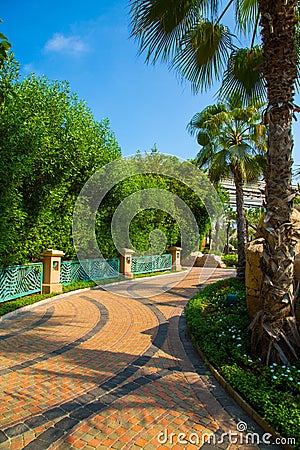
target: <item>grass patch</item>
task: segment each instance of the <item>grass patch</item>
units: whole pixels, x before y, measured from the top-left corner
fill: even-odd
[[[29,296],[25,296],[15,300],[11,300],[0,304],[0,316],[2,316],[8,313],[27,305],[33,304],[42,300],[53,297],[53,296],[57,295],[56,293],[52,293],[50,294],[34,294]]]
[[[294,450],[299,449],[300,437],[300,363],[290,367],[274,364],[270,367],[262,365],[260,361],[250,357],[250,335],[248,328],[250,322],[245,299],[245,287],[234,278],[229,278],[208,286],[199,292],[189,303],[186,309],[187,326],[193,337],[195,342],[204,353],[207,359],[236,391],[282,436],[286,438],[293,438],[297,441]],[[225,301],[228,293],[236,293],[240,300],[236,305],[227,306]]]
[[[164,271],[157,271],[146,273],[138,274],[134,274],[133,278],[139,278],[150,277],[158,275],[169,274],[178,272],[179,271],[171,270],[166,270]]]

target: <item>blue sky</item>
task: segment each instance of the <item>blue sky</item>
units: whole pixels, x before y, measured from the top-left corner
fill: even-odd
[[[23,74],[34,72],[38,75],[46,75],[49,79],[66,80],[70,83],[71,89],[87,102],[97,120],[107,117],[121,147],[123,155],[130,155],[139,150],[148,151],[155,143],[160,152],[176,155],[184,159],[195,157],[198,149],[196,142],[186,131],[186,125],[195,113],[214,101],[214,93],[216,89],[204,94],[192,95],[189,85],[180,84],[174,73],[169,72],[166,65],[160,64],[153,66],[145,64],[143,57],[137,57],[138,49],[136,44],[129,36],[128,0],[87,0],[83,1],[73,0],[43,2],[35,0],[13,0],[2,5],[0,16],[3,20],[0,31],[6,34],[12,44],[16,58],[21,64]],[[300,143],[300,125],[297,121],[294,127],[295,142],[294,159],[296,164],[300,164],[300,151],[296,149]],[[296,102],[300,103],[300,96],[297,95]]]

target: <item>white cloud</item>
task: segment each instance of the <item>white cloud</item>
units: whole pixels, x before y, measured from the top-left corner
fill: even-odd
[[[55,33],[51,39],[49,39],[45,45],[45,50],[48,51],[61,53],[74,55],[84,53],[88,51],[88,47],[84,41],[80,37],[75,35],[67,37],[60,33]]]
[[[25,64],[23,67],[23,71],[26,73],[29,73],[36,72],[36,70],[33,63],[27,63],[29,64]]]

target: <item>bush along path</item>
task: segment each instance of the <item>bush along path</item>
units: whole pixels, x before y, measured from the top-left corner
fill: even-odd
[[[188,328],[193,338],[195,345],[199,347],[213,367],[219,372],[234,390],[238,392],[271,427],[282,436],[282,443],[290,444],[295,450],[300,448],[300,365],[288,367],[284,365],[263,366],[260,361],[252,359],[250,355],[250,333],[248,329],[250,322],[245,299],[245,287],[234,278],[230,278],[208,286],[195,295],[186,308],[186,317]],[[238,301],[228,301],[228,294],[237,294]]]
[[[0,448],[5,450],[20,449],[34,450],[82,448],[89,449],[140,449],[151,450],[171,448],[192,449],[255,449],[266,450],[263,441],[250,445],[240,427],[240,423],[247,424],[247,431],[262,439],[263,433],[212,378],[187,337],[183,312],[186,303],[198,290],[200,285],[211,283],[232,274],[229,269],[216,271],[208,275],[202,268],[194,268],[175,286],[151,298],[148,292],[159,287],[168,288],[175,277],[182,278],[182,273],[144,279],[135,279],[128,282],[115,284],[113,293],[100,288],[52,298],[34,305],[29,309],[16,311],[13,317],[3,317],[1,322],[0,415]],[[230,442],[230,432],[240,439],[234,444]]]

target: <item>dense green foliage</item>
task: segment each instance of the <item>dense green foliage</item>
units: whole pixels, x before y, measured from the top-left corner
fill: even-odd
[[[72,92],[66,82],[51,81],[44,77],[37,77],[33,74],[20,80],[18,63],[11,57],[3,65],[0,75],[6,86],[4,100],[0,110],[1,159],[0,202],[1,213],[0,228],[0,267],[39,260],[43,249],[56,248],[65,252],[65,258],[73,260],[76,256],[72,236],[73,209],[79,193],[89,178],[103,166],[121,157],[120,149],[106,119],[101,122],[96,121],[87,105]],[[141,198],[141,206],[146,205],[145,191],[151,205],[153,195],[149,189],[159,189],[165,192],[170,191],[188,205],[197,222],[201,239],[209,227],[209,218],[201,200],[183,183],[171,177],[156,173],[155,162],[159,159],[159,164],[167,166],[168,160],[156,151],[143,157],[138,153],[131,163],[147,163],[151,170],[147,173],[138,174],[115,183],[100,205],[96,218],[96,235],[102,254],[107,258],[117,256],[118,252],[111,231],[111,222],[119,205],[134,193],[138,192]],[[135,214],[130,223],[129,234],[132,245],[140,252],[146,252],[153,242],[161,248],[160,240],[165,250],[172,245],[181,245],[181,236],[176,217],[176,199],[169,197],[167,211],[159,205],[143,208]],[[180,165],[176,157],[170,167]],[[189,220],[185,217],[185,229],[189,228]],[[89,235],[83,230],[87,240]],[[123,246],[131,246],[126,241]]]
[[[29,305],[33,304],[54,296],[58,294],[55,293],[50,293],[52,294],[36,294],[8,301],[0,304],[0,316],[7,314],[20,308]]]
[[[227,267],[236,267],[236,266],[238,262],[238,255],[236,254],[225,254],[227,255],[223,255],[221,259],[225,263]]]
[[[110,230],[112,220],[117,208],[121,205],[124,209],[120,221],[116,224],[115,237],[121,247],[133,248],[141,254],[152,254],[163,253],[172,245],[182,246],[182,228],[187,234],[191,229],[188,217],[178,211],[178,201],[182,201],[190,210],[198,226],[199,235],[195,235],[191,232],[189,236],[188,248],[189,252],[198,250],[197,243],[201,241],[208,230],[210,225],[210,219],[202,199],[210,194],[204,186],[200,196],[182,181],[178,175],[182,163],[176,158],[160,154],[156,149],[143,155],[138,153],[126,162],[135,174],[117,183],[106,196],[98,213],[97,219],[97,233],[100,250],[105,257],[111,257],[118,256]],[[119,239],[128,225],[128,240]],[[129,221],[130,212],[135,212]],[[160,172],[163,167],[167,175]],[[148,173],[143,173],[146,167]],[[129,217],[125,216],[129,211]]]
[[[2,76],[10,83],[0,112],[1,158],[0,205],[1,211],[0,234],[0,264],[4,266],[14,263],[22,263],[39,258],[42,250],[51,247],[61,249],[70,257],[74,256],[74,252],[71,233],[72,215],[75,200],[83,185],[93,172],[110,161],[120,156],[120,150],[110,129],[108,121],[96,122],[87,105],[71,92],[67,83],[52,81],[31,75],[20,82],[18,75],[18,67],[14,61],[10,61],[4,64]]]
[[[245,300],[245,288],[234,277],[208,286],[199,292],[189,303],[186,313],[188,327],[196,343],[206,355],[208,361],[213,364],[229,384],[244,397],[247,402],[279,433],[283,436],[300,440],[300,365],[288,367],[274,364],[269,367],[262,365],[260,361],[252,359],[250,355],[250,333],[248,329],[250,321]],[[229,293],[234,293],[238,295],[240,301],[235,305],[226,306],[226,298]]]

